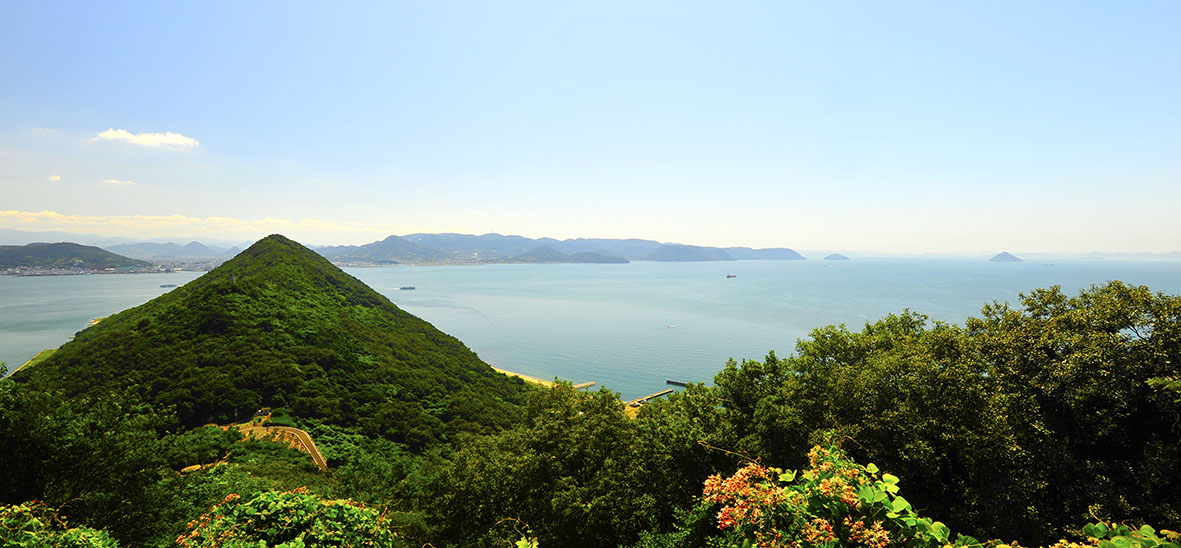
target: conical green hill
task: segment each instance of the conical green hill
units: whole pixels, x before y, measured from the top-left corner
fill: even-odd
[[[115,391],[137,394],[154,405],[174,406],[185,425],[242,420],[261,407],[284,407],[298,417],[318,418],[419,447],[445,439],[458,430],[482,431],[507,425],[516,418],[524,387],[520,381],[495,372],[459,341],[410,314],[314,252],[280,235],[266,237],[213,271],[148,303],[119,313],[82,332],[44,362],[13,377],[74,396]]]

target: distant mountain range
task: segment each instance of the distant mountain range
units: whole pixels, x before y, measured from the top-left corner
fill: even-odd
[[[321,255],[339,263],[398,264],[517,262],[615,262],[643,260],[660,261],[799,260],[807,258],[790,248],[709,247],[685,245],[641,239],[580,238],[563,240],[495,234],[417,233],[393,237],[363,245],[314,247]],[[150,240],[52,231],[28,231],[0,228],[0,245],[21,245],[37,242],[70,242],[101,247],[109,251],[137,259],[162,262],[174,260],[208,260],[216,263],[234,256],[251,242],[201,238],[188,238],[170,242],[165,239]],[[1181,252],[1155,253],[1097,252],[1083,253],[1023,252],[1021,256],[1035,260],[1099,259],[1132,260],[1180,260]],[[959,258],[979,256],[974,254],[929,253],[904,256]],[[834,250],[804,250],[817,258],[827,255]],[[888,257],[893,255],[860,251],[855,256]],[[543,257],[542,246],[562,255]],[[849,251],[837,251],[848,257]]]
[[[528,238],[520,236],[494,234],[472,235],[450,233],[436,234],[419,233],[402,236],[391,236],[381,241],[359,246],[334,246],[318,248],[318,252],[335,262],[363,262],[375,264],[456,262],[461,263],[623,263],[635,260],[662,261],[729,261],[741,259],[800,260],[806,258],[788,248],[754,249],[747,247],[723,248],[661,243],[653,240],[631,239],[578,239]]]
[[[358,246],[335,246],[323,247],[316,249],[319,254],[335,262],[347,263],[397,264],[402,263],[427,263],[446,262],[453,259],[450,254],[415,243],[396,236],[390,236],[382,240]]]
[[[586,251],[567,255],[547,246],[540,246],[525,253],[507,258],[501,261],[507,263],[605,263],[609,264],[628,263],[627,259],[619,257],[603,255],[599,253]]]
[[[220,258],[227,259],[239,253],[241,249],[236,247],[226,248],[209,246],[193,241],[183,246],[175,243],[162,243],[146,242],[110,245],[105,247],[108,251],[129,257],[146,260],[193,259],[215,259]]]
[[[153,242],[157,243],[172,242],[198,241],[203,244],[211,247],[218,246],[228,249],[234,247],[246,247],[252,242],[248,240],[229,240],[213,238],[138,238],[105,236],[57,231],[27,231],[4,228],[0,228],[0,245],[22,245],[38,242],[70,242],[105,248],[117,245]]]

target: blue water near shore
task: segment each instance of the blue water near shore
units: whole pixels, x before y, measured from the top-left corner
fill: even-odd
[[[460,339],[491,365],[542,378],[557,377],[575,382],[595,381],[628,399],[666,388],[665,379],[708,382],[730,357],[760,359],[771,349],[784,356],[815,327],[843,323],[856,330],[868,322],[907,308],[945,322],[960,324],[991,301],[1017,303],[1018,293],[1057,284],[1070,293],[1114,278],[1174,295],[1181,294],[1181,262],[1089,260],[992,264],[983,260],[859,259],[850,261],[755,261],[688,263],[639,262],[619,265],[513,265],[353,268],[345,269],[407,310]],[[14,368],[42,349],[59,346],[89,321],[141,303],[166,291],[159,284],[183,283],[196,277],[196,273],[173,274],[0,278],[0,359]]]

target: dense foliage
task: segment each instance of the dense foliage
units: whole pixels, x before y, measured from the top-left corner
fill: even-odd
[[[969,319],[965,328],[929,322],[914,313],[888,317],[856,333],[833,327],[816,330],[792,358],[730,366],[718,376],[719,394],[745,436],[740,448],[785,463],[830,427],[858,442],[850,447],[856,457],[874,460],[909,479],[923,508],[937,508],[956,528],[980,531],[993,536],[1047,543],[1092,516],[1176,523],[1181,515],[1180,476],[1172,472],[1181,458],[1181,405],[1148,381],[1177,373],[1181,357],[1181,299],[1114,282],[1070,298],[1054,288],[1023,296],[1020,309],[994,303],[984,308],[982,317]]]
[[[384,437],[419,448],[443,441],[458,432],[487,432],[516,421],[525,385],[493,371],[460,342],[406,312],[310,250],[278,235],[261,240],[214,271],[141,306],[121,312],[82,332],[39,365],[18,372],[13,377],[45,389],[61,389],[70,397],[114,391],[134,394],[156,407],[173,407],[182,424],[191,427],[210,422],[229,422],[246,418],[260,407],[286,408],[292,415],[348,426],[370,437]]]
[[[188,524],[188,530],[175,540],[181,548],[243,548],[257,546],[268,546],[277,548],[330,547],[351,548],[374,547],[391,547],[402,544],[381,513],[355,501],[326,499],[309,493],[305,487],[280,493],[271,491],[258,493],[247,499],[231,493],[220,503]]]
[[[116,548],[119,544],[106,531],[83,527],[69,527],[65,518],[60,516],[41,501],[32,501],[16,505],[0,506],[0,545],[9,548]]]
[[[1181,529],[1181,299],[1113,281],[1069,297],[1056,288],[1033,291],[1013,305],[993,303],[961,327],[935,322],[908,311],[868,324],[858,332],[837,325],[817,329],[788,356],[727,363],[712,386],[694,385],[629,417],[615,393],[577,391],[564,382],[549,390],[530,390],[490,372],[462,345],[401,311],[305,249],[273,236],[213,273],[167,296],[108,319],[30,370],[0,381],[0,443],[13,474],[0,474],[0,505],[39,499],[80,525],[106,531],[124,546],[173,546],[178,537],[213,547],[216,538],[252,543],[362,542],[362,537],[331,537],[343,519],[391,544],[473,547],[524,545],[657,548],[742,545],[888,548],[977,544],[950,532],[1058,548],[1173,548],[1177,535],[1147,526]],[[303,454],[269,441],[242,441],[236,430],[197,426],[206,420],[227,421],[268,404],[314,437],[330,466],[322,472]],[[897,495],[897,477],[906,478],[907,500]],[[799,474],[766,468],[760,462],[803,470]]]

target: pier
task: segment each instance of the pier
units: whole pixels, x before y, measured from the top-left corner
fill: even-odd
[[[625,404],[629,407],[637,407],[652,399],[667,395],[675,391],[673,389],[669,388],[632,400]]]

